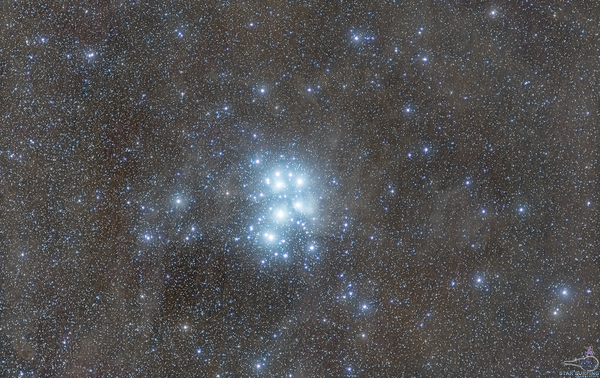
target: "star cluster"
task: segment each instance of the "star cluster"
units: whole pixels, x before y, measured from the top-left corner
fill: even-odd
[[[589,347],[600,351],[599,140],[600,5],[592,1],[263,1],[130,1],[87,2],[3,2],[0,16],[0,376],[317,377],[434,377],[557,376],[568,369],[560,362],[581,357]]]

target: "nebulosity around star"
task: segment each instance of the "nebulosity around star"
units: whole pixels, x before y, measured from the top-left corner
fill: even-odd
[[[297,161],[289,162],[279,158],[273,166],[256,159],[252,171],[252,177],[255,182],[248,187],[247,196],[253,203],[242,217],[251,221],[245,227],[246,233],[235,240],[249,240],[258,257],[265,253],[270,257],[260,260],[263,264],[273,258],[287,258],[291,256],[301,258],[306,258],[305,252],[315,252],[315,248],[313,238],[318,229],[320,222],[318,211],[319,203],[318,183],[313,183],[306,170]]]

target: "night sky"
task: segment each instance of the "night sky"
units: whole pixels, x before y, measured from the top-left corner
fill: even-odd
[[[12,377],[559,377],[563,361],[583,357],[590,346],[600,352],[599,132],[600,4],[594,1],[392,1],[125,1],[56,2],[11,0],[0,2],[0,376]]]

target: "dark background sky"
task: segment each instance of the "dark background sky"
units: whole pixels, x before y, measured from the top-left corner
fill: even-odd
[[[12,0],[0,3],[0,364],[2,376],[123,377],[127,376],[290,377],[443,377],[558,376],[564,360],[582,357],[589,346],[600,351],[598,206],[599,202],[598,98],[600,6],[592,1],[229,1],[29,2]]]

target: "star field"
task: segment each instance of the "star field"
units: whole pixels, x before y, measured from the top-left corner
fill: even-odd
[[[0,15],[0,377],[58,377],[558,377],[568,359],[590,370],[600,349],[599,131],[600,5],[590,1],[286,1],[129,1],[78,3],[2,2]]]

